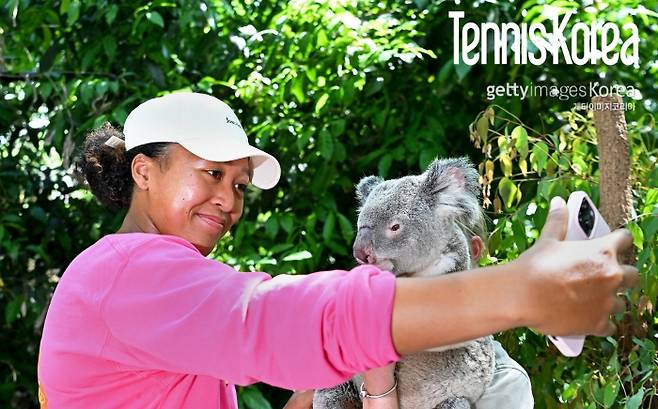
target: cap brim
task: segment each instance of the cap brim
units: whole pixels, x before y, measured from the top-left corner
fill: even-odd
[[[260,189],[269,189],[275,186],[279,181],[281,172],[279,163],[273,156],[259,149],[247,144],[234,144],[229,141],[223,141],[215,146],[208,146],[207,141],[200,139],[196,140],[190,139],[180,144],[192,153],[206,160],[218,162],[225,162],[249,157],[252,158],[253,175],[251,183]]]

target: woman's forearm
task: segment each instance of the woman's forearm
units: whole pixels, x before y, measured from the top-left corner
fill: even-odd
[[[488,267],[438,277],[422,278],[398,278],[396,285],[392,322],[392,333],[394,345],[399,353],[403,355],[412,352],[473,339],[506,329],[523,325],[517,301],[520,297],[517,293],[519,266],[513,263]]]

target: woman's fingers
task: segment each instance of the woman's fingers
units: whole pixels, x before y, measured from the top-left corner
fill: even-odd
[[[626,309],[626,303],[624,299],[620,297],[616,297],[615,302],[614,300],[613,306],[612,313],[615,314],[623,313]]]
[[[617,329],[615,325],[610,321],[609,320],[605,322],[600,330],[595,332],[593,335],[604,337],[614,335]]]
[[[601,239],[607,241],[605,248],[611,249],[613,257],[617,257],[619,254],[623,254],[631,248],[633,244],[633,238],[629,230],[625,229],[618,229],[602,237]]]
[[[567,231],[568,221],[568,210],[564,201],[561,197],[557,196],[551,200],[550,206],[550,210],[540,236],[539,240],[553,239],[558,240],[564,240]]]
[[[639,282],[639,270],[633,266],[627,265],[621,265],[623,277],[620,286],[620,290],[632,288],[636,287]]]

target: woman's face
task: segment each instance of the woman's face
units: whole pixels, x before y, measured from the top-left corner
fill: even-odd
[[[250,181],[250,173],[249,162],[247,158],[226,162],[211,162],[198,157],[177,144],[170,144],[166,157],[159,161],[153,161],[154,165],[150,167],[146,202],[147,213],[157,233],[174,235],[187,239],[204,255],[210,254],[219,239],[242,217],[244,192]]]

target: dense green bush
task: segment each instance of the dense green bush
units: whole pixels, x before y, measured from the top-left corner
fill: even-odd
[[[528,135],[528,175],[520,174],[519,156],[501,161],[501,149],[488,158],[470,145],[468,126],[487,105],[484,90],[488,84],[519,83],[577,84],[592,81],[632,85],[643,93],[636,110],[626,113],[632,127],[634,155],[642,158],[634,169],[637,217],[633,230],[645,277],[643,293],[631,293],[630,325],[647,327],[635,333],[637,349],[610,339],[591,339],[584,357],[569,361],[558,356],[542,337],[529,330],[510,331],[500,336],[508,349],[532,374],[538,408],[563,406],[590,407],[597,401],[612,406],[648,405],[655,376],[655,206],[655,148],[656,132],[649,116],[657,111],[656,1],[622,1],[612,4],[556,1],[496,2],[466,1],[457,6],[449,2],[368,0],[268,2],[219,0],[203,1],[7,0],[0,5],[0,289],[0,398],[0,407],[34,407],[39,336],[45,308],[59,276],[77,253],[119,225],[123,215],[104,210],[71,175],[72,158],[85,132],[107,121],[121,126],[128,112],[141,101],[165,92],[185,89],[210,93],[227,101],[237,112],[253,141],[279,158],[284,173],[280,185],[269,191],[250,190],[243,220],[217,248],[213,256],[240,268],[280,273],[300,273],[354,265],[350,252],[355,216],[354,184],[367,173],[391,177],[421,171],[434,156],[468,154],[494,171],[491,203],[499,192],[501,214],[492,211],[491,218],[497,221],[491,241],[492,262],[512,258],[529,245],[543,221],[547,196],[583,187],[596,197],[596,151],[581,129],[592,129],[589,120],[567,112],[574,102],[548,98],[498,97],[491,132],[507,127],[516,148],[515,126],[522,125]],[[575,10],[574,22],[598,18],[618,22],[634,21],[640,29],[640,66],[509,66],[455,64],[452,60],[452,25],[447,10],[465,8],[469,21],[542,21],[549,2],[557,14]],[[238,390],[241,403],[250,408],[281,407],[287,393],[261,385]],[[565,133],[565,152],[572,152],[569,169],[548,169],[549,158],[561,144],[552,142],[570,114],[581,127]],[[535,151],[542,141],[546,144],[546,157]],[[644,390],[644,397],[627,398]],[[556,171],[565,178],[551,180]],[[527,215],[532,203],[536,214]]]

